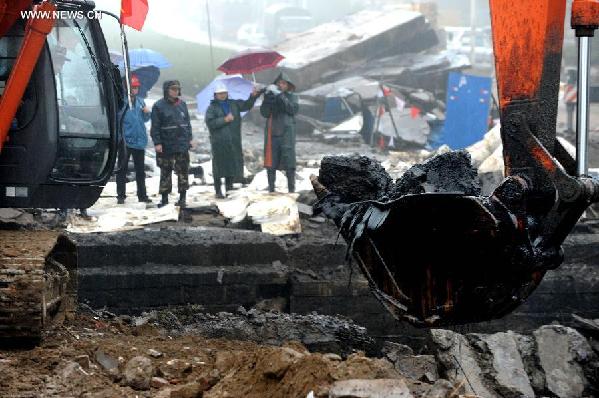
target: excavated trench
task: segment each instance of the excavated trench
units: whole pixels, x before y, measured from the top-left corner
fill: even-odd
[[[78,301],[96,309],[101,308],[117,314],[137,315],[154,310],[193,304],[198,312],[216,314],[220,312],[239,313],[241,307],[296,314],[341,315],[368,329],[368,335],[379,341],[392,340],[418,346],[426,343],[426,331],[395,320],[372,295],[367,282],[357,269],[352,270],[345,260],[346,244],[315,239],[298,242],[286,240],[258,232],[216,228],[192,228],[178,229],[169,227],[108,234],[70,234],[61,236],[51,256],[77,270]],[[489,332],[511,330],[527,333],[542,325],[557,321],[565,325],[570,324],[572,312],[590,319],[599,318],[599,265],[595,262],[599,255],[599,238],[592,223],[580,225],[564,245],[566,260],[561,267],[548,273],[539,287],[528,300],[508,316],[494,321],[453,327],[458,332]]]

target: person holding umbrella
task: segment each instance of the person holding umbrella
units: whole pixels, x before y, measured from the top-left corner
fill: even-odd
[[[205,121],[210,133],[214,185],[216,197],[221,199],[225,197],[222,192],[221,178],[225,178],[226,191],[232,190],[234,181],[243,179],[244,165],[241,138],[241,112],[250,111],[261,93],[255,87],[247,100],[233,100],[228,98],[228,89],[224,83],[218,82],[214,90],[214,98],[211,102],[206,112]]]
[[[160,177],[159,192],[162,197],[159,208],[168,204],[168,196],[172,189],[172,173],[174,169],[178,179],[178,190],[180,197],[177,205],[184,209],[186,205],[186,193],[189,186],[188,178],[190,161],[189,150],[192,144],[192,132],[190,119],[186,103],[180,99],[181,93],[181,87],[178,80],[168,80],[163,83],[163,91],[164,97],[153,105],[151,119],[151,136],[155,147],[157,164],[161,170]]]
[[[263,117],[268,118],[265,129],[264,164],[267,170],[269,192],[275,192],[276,169],[285,170],[288,181],[288,189],[290,193],[295,192],[295,173],[296,163],[295,140],[295,117],[299,109],[299,102],[295,90],[295,86],[285,73],[280,73],[273,84],[267,88],[260,110]]]
[[[123,124],[124,139],[126,146],[120,154],[124,156],[122,165],[117,174],[117,204],[124,204],[126,195],[126,183],[127,165],[130,157],[133,157],[136,176],[137,191],[138,201],[147,203],[151,202],[146,193],[144,161],[145,155],[145,148],[148,142],[147,132],[145,124],[150,118],[150,111],[143,100],[138,95],[141,83],[136,75],[131,75],[131,99],[132,109],[128,109],[124,115]]]

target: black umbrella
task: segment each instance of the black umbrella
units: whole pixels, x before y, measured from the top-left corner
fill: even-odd
[[[143,98],[146,98],[148,91],[155,85],[159,78],[160,74],[160,69],[155,66],[146,66],[139,68],[132,71],[132,74],[136,75],[140,82],[141,86],[138,95]]]

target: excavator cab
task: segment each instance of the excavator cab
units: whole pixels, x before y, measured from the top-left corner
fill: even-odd
[[[0,0],[0,207],[37,208],[87,208],[97,200],[114,167],[120,126],[118,112],[124,108],[125,95],[117,67],[112,64],[93,2],[88,0]],[[18,340],[38,341],[44,327],[73,310],[76,299],[76,271],[73,264],[63,264],[47,257],[56,240],[56,234],[42,231],[0,231],[0,341],[12,343]],[[126,40],[121,26],[123,49],[126,54]]]
[[[113,170],[117,151],[118,123],[117,112],[122,108],[124,95],[118,71],[111,61],[98,19],[94,18],[93,3],[88,1],[55,1],[57,15],[74,15],[74,19],[56,19],[45,41],[8,132],[8,138],[0,152],[0,207],[43,208],[88,208],[96,201]],[[0,39],[0,94],[9,95],[4,90],[18,58],[26,32],[27,20],[18,18]]]
[[[531,0],[520,2],[508,0],[490,0],[501,123],[501,135],[506,178],[490,196],[452,192],[436,193],[411,193],[390,199],[386,192],[369,197],[358,197],[340,181],[353,178],[371,165],[355,166],[348,172],[338,172],[347,166],[339,159],[321,165],[320,175],[311,180],[320,202],[317,207],[337,224],[359,268],[367,279],[374,294],[396,319],[427,327],[481,322],[502,317],[520,305],[538,287],[546,272],[559,266],[563,260],[562,243],[589,205],[599,201],[599,181],[587,177],[586,140],[588,120],[588,40],[599,25],[599,0],[573,0],[572,25],[580,39],[578,120],[577,125],[578,143],[576,160],[572,158],[556,138],[556,125],[566,0]],[[384,182],[379,172],[360,181],[365,191]],[[439,175],[442,169],[432,171]]]

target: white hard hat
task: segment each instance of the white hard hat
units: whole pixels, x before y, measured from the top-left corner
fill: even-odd
[[[217,82],[214,88],[214,92],[215,94],[220,93],[227,93],[228,91],[228,90],[225,84],[221,82]]]

